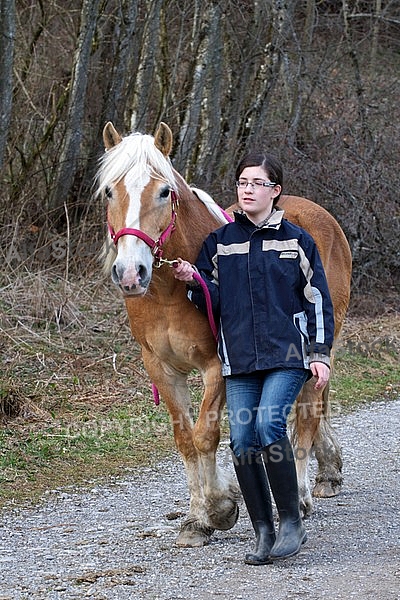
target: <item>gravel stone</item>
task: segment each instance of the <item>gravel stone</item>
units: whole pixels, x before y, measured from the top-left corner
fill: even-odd
[[[250,522],[242,503],[238,524],[231,530],[214,534],[209,545],[202,548],[184,549],[174,545],[181,521],[187,511],[189,499],[183,467],[177,455],[155,467],[136,470],[125,479],[116,479],[103,485],[97,482],[87,491],[72,489],[52,490],[37,507],[4,508],[0,514],[0,600],[80,600],[89,598],[95,600],[191,600],[221,599],[238,600],[271,599],[276,600],[366,599],[377,600],[400,600],[400,576],[399,462],[400,400],[391,402],[377,402],[348,416],[337,416],[333,419],[344,453],[344,485],[341,495],[330,499],[315,499],[314,512],[306,522],[308,541],[298,556],[272,565],[252,566],[243,564],[244,554],[252,547],[254,538]],[[218,460],[232,470],[227,442],[221,444]]]

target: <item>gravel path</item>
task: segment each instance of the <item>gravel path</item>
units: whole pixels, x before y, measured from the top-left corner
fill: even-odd
[[[208,546],[195,549],[182,549],[174,546],[181,516],[188,507],[188,495],[182,467],[178,459],[166,462],[158,469],[144,469],[129,478],[94,487],[88,492],[61,490],[51,492],[40,506],[0,511],[0,600],[39,599],[154,600],[205,599],[253,600],[257,599],[292,600],[350,599],[393,600],[400,598],[400,502],[399,461],[400,404],[399,400],[391,403],[377,403],[352,415],[333,419],[344,451],[345,479],[343,492],[336,498],[315,500],[315,513],[307,520],[308,542],[297,557],[272,565],[254,567],[243,564],[244,553],[253,545],[253,534],[247,515],[242,506],[238,524],[229,532],[216,532]],[[228,448],[222,445],[219,459],[230,468]]]

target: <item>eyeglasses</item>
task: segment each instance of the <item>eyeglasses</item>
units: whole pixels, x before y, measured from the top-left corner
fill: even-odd
[[[251,182],[247,180],[241,179],[237,181],[236,180],[236,185],[238,188],[245,189],[249,184],[253,190],[257,187],[274,187],[278,184],[275,183],[261,180],[256,180],[252,182]]]

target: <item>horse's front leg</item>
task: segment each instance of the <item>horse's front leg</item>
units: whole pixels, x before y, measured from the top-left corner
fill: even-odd
[[[221,415],[225,402],[225,384],[221,374],[220,361],[216,359],[209,363],[203,371],[204,393],[197,421],[194,427],[193,434],[194,443],[198,451],[202,465],[205,506],[210,525],[215,529],[224,530],[232,528],[237,521],[239,512],[238,503],[240,496],[239,489],[233,477],[218,466],[216,455],[220,439],[220,423]]]
[[[193,440],[193,430],[192,407],[187,382],[187,374],[178,371],[168,364],[161,361],[151,353],[143,350],[143,359],[145,367],[150,377],[158,389],[163,400],[166,404],[170,415],[176,446],[184,462],[190,496],[189,514],[183,522],[176,542],[178,546],[193,547],[206,545],[215,528],[210,521],[206,504],[204,489],[203,464]]]

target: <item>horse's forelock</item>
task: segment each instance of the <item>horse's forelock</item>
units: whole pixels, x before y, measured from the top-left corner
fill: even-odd
[[[176,189],[176,183],[172,166],[170,162],[155,145],[153,136],[135,133],[124,137],[120,143],[105,152],[100,161],[100,166],[97,178],[98,185],[97,194],[101,194],[110,185],[121,180],[129,173],[132,181],[136,180],[140,181],[144,174],[167,182],[172,188]]]

